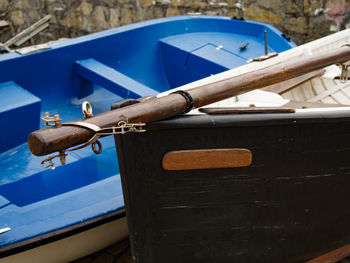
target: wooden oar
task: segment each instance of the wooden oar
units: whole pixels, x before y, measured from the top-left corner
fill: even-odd
[[[120,121],[131,123],[147,123],[168,118],[183,113],[188,107],[193,108],[197,108],[234,96],[256,89],[264,87],[323,68],[329,65],[339,63],[343,63],[350,60],[350,46],[346,45],[326,52],[321,54],[310,56],[306,56],[281,63],[233,77],[191,89],[186,92],[181,94],[175,93],[163,97],[147,100],[143,102],[100,114],[85,120],[80,120],[80,124],[87,125],[93,124],[95,128],[117,127]],[[85,143],[91,139],[96,132],[92,129],[82,127],[82,125],[70,126],[53,127],[36,131],[30,134],[28,140],[28,144],[32,153],[38,156],[42,156],[48,154],[59,151],[62,154],[67,149],[74,146]]]

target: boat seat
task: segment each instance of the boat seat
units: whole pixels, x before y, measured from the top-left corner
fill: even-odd
[[[223,34],[219,36],[212,37],[209,32],[207,36],[203,33],[199,36],[196,34],[185,34],[168,37],[159,40],[160,47],[162,55],[163,63],[166,74],[171,87],[177,87],[220,72],[246,64],[248,51],[239,51],[239,43],[232,42],[232,36]],[[234,52],[232,48],[236,48],[238,51]]]
[[[156,95],[158,92],[140,83],[118,71],[94,59],[90,58],[89,59],[79,60],[75,62],[75,74],[73,86],[76,97],[81,98],[90,95],[93,91],[93,83],[103,87],[120,96],[123,98],[137,98],[141,97],[146,96]]]
[[[39,128],[40,116],[41,100],[14,82],[8,82],[0,83],[0,124],[1,122],[0,133],[2,137],[0,144],[0,152],[3,152],[21,144],[27,141],[29,133]]]

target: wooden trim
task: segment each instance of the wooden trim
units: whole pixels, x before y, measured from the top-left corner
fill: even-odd
[[[309,261],[306,263],[335,263],[345,258],[350,256],[350,244],[343,247],[332,251],[319,257]]]
[[[235,148],[229,148],[227,149],[209,149],[187,150],[173,151],[167,152],[164,156],[162,160],[162,168],[165,170],[185,170],[208,169],[227,168],[242,167],[246,167],[251,165],[252,161],[252,153],[249,149]]]
[[[200,112],[212,115],[221,114],[244,114],[263,113],[295,113],[295,109],[290,108],[276,107],[215,107],[209,108],[200,108],[199,110]]]

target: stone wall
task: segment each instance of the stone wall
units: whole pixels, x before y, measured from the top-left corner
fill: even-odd
[[[148,19],[179,15],[190,13],[197,13],[237,17],[271,23],[290,37],[299,44],[324,36],[350,25],[350,15],[349,0],[224,0],[93,0],[89,1],[83,0],[0,0],[0,22],[8,21],[8,25],[0,26],[0,42],[4,42],[14,35],[48,14],[52,15],[50,27],[34,38],[29,45],[65,37],[73,37],[124,25]]]

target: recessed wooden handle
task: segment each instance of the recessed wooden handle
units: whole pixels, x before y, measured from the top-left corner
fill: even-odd
[[[173,151],[167,152],[164,156],[162,160],[162,168],[165,170],[187,170],[204,169],[223,168],[246,167],[250,165],[252,161],[252,154],[249,149],[235,148],[228,148],[224,149],[209,149],[187,150]]]

